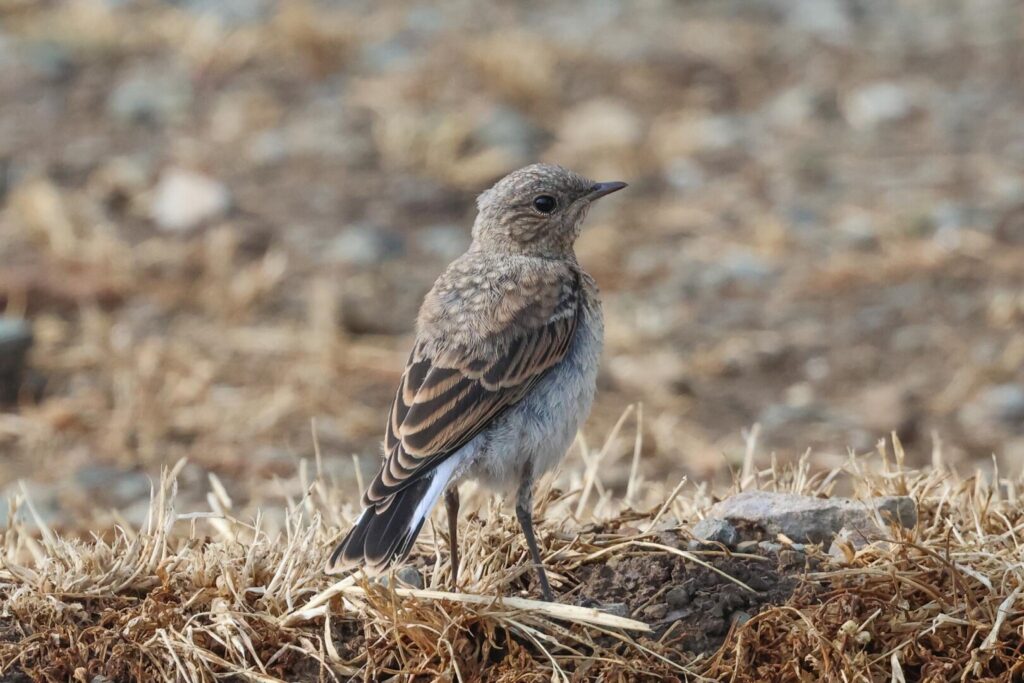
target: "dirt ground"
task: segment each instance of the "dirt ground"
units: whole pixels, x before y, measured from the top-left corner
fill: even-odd
[[[583,567],[580,573],[580,600],[582,604],[606,607],[610,604],[624,604],[629,615],[654,626],[653,639],[689,654],[711,654],[718,650],[734,623],[744,623],[766,606],[786,604],[800,583],[799,578],[808,561],[801,552],[785,551],[781,554],[768,554],[730,558],[726,553],[700,556],[718,571],[697,565],[677,555],[644,553],[633,556],[619,556],[599,565]],[[746,587],[741,587],[722,574],[744,583]]]

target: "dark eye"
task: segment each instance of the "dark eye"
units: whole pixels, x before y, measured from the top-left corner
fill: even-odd
[[[545,214],[549,214],[553,212],[557,206],[557,202],[555,198],[549,195],[538,195],[533,201],[534,208],[538,211]]]

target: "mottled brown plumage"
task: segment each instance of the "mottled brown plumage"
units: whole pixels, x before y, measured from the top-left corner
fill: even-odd
[[[386,423],[383,465],[363,496],[366,509],[354,528],[331,557],[331,570],[360,564],[377,571],[404,560],[425,518],[448,485],[467,473],[497,483],[529,484],[565,453],[565,434],[589,409],[600,344],[600,310],[595,286],[576,261],[573,245],[592,200],[625,186],[620,183],[597,184],[563,168],[537,164],[512,173],[480,196],[471,249],[448,267],[425,298],[418,317],[416,341]],[[552,381],[555,368],[572,371],[562,389],[555,387],[542,391],[543,405],[532,406],[528,398],[542,380]],[[554,449],[535,445],[534,440],[555,435]],[[448,498],[450,515],[458,504],[453,489]],[[523,523],[532,551],[537,547]],[[549,595],[546,578],[541,575],[544,592]],[[534,408],[550,412],[538,417]]]

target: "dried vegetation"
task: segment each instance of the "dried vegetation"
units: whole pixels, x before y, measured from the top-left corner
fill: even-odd
[[[464,520],[462,586],[451,593],[445,541],[430,528],[413,556],[425,589],[352,575],[334,583],[319,571],[338,528],[338,489],[317,475],[303,485],[304,495],[289,505],[280,530],[262,518],[237,520],[224,492],[211,494],[209,512],[181,512],[175,506],[177,467],[162,476],[144,526],[85,539],[63,539],[34,518],[30,499],[13,501],[25,513],[5,532],[0,591],[6,623],[0,636],[0,664],[9,677],[24,674],[38,680],[172,679],[205,681],[232,674],[252,680],[379,680],[395,675],[454,680],[557,680],[656,676],[686,680],[1009,680],[1022,673],[1024,530],[1019,480],[962,479],[941,467],[927,474],[892,465],[878,456],[852,456],[844,470],[813,477],[805,469],[752,471],[735,485],[826,495],[840,479],[852,485],[857,495],[910,494],[919,505],[919,525],[863,547],[837,546],[830,557],[819,548],[762,554],[687,549],[687,527],[709,503],[705,490],[684,484],[669,493],[648,482],[634,482],[645,494],[632,502],[599,494],[603,487],[594,467],[577,474],[578,487],[566,493],[547,485],[539,497],[540,537],[560,601],[551,605],[532,599],[531,574],[514,518],[495,503],[482,503]],[[651,584],[661,566],[664,580],[698,582],[693,601],[749,593],[762,599],[729,598],[674,615],[651,609],[669,585]],[[706,618],[715,607],[726,620],[715,627]]]

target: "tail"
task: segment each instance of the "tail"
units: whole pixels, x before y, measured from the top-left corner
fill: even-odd
[[[345,570],[361,566],[370,574],[383,573],[393,566],[401,564],[407,558],[420,531],[447,485],[451,473],[443,465],[435,471],[394,494],[387,502],[364,509],[354,526],[332,553],[327,564],[326,573],[339,574]]]

